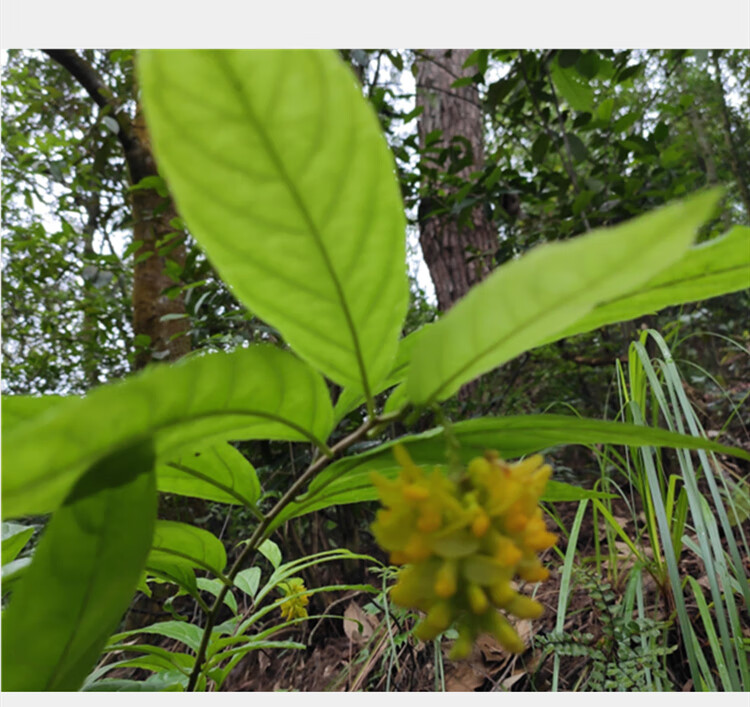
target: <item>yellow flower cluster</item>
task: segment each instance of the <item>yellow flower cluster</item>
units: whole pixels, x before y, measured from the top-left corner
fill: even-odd
[[[300,618],[304,618],[308,616],[306,607],[309,602],[309,598],[305,593],[307,590],[302,579],[297,577],[293,577],[287,580],[278,584],[278,589],[288,598],[280,604],[282,618],[289,620]]]
[[[430,473],[414,464],[404,447],[396,446],[393,452],[402,469],[398,477],[391,481],[374,472],[373,479],[384,507],[378,513],[372,530],[379,544],[390,553],[391,563],[405,566],[399,572],[398,581],[391,591],[391,598],[398,605],[423,611],[427,615],[414,630],[418,638],[431,640],[456,622],[459,635],[450,654],[453,659],[467,658],[478,635],[485,632],[490,633],[510,652],[523,652],[525,646],[508,620],[498,609],[520,618],[538,618],[544,609],[541,604],[516,592],[511,583],[516,575],[528,582],[544,581],[550,575],[536,554],[556,544],[557,536],[547,531],[538,503],[552,471],[538,454],[516,464],[507,464],[495,451],[473,459],[455,482],[437,467]]]

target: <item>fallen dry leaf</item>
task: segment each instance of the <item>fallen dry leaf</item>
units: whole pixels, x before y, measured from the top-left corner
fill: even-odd
[[[499,684],[503,689],[510,690],[511,687],[523,677],[527,674],[527,670],[518,670],[513,672],[508,678],[503,679]]]
[[[377,624],[374,618],[366,614],[356,602],[351,601],[346,608],[344,612],[344,620],[343,624],[344,632],[351,642],[357,645],[364,645],[370,639]]]
[[[475,667],[473,662],[465,661],[453,663],[446,674],[445,684],[446,692],[453,692],[474,691],[484,683],[484,677]]]

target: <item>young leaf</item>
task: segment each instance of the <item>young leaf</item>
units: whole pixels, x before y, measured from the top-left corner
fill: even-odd
[[[96,388],[88,397],[66,399],[44,414],[15,426],[3,439],[2,510],[5,518],[53,511],[87,465],[131,442],[152,435],[158,459],[167,462],[187,448],[209,441],[236,439],[273,439],[312,442],[320,446],[332,427],[332,408],[324,380],[312,368],[289,353],[265,344],[227,354],[198,355],[170,366],[155,367],[117,383]]]
[[[260,496],[261,488],[254,468],[239,451],[226,442],[187,451],[157,466],[157,487],[159,491],[231,504],[240,504],[250,507],[254,506]]]
[[[281,562],[282,558],[281,552],[277,544],[272,541],[267,539],[262,543],[257,550],[267,558],[274,568],[278,568]]]
[[[720,194],[714,190],[652,212],[619,226],[599,230],[565,242],[545,244],[532,250],[522,258],[503,265],[473,289],[427,332],[415,348],[407,382],[407,392],[413,403],[426,404],[445,399],[457,391],[463,384],[543,342],[583,317],[596,305],[633,290],[682,257],[697,229],[712,213]]]
[[[750,287],[750,226],[736,226],[723,236],[693,247],[675,264],[664,270],[637,289],[597,305],[591,312],[560,333],[548,339],[545,343],[591,330],[612,323],[627,320],[657,311],[667,306],[707,299]]]
[[[124,612],[133,594],[150,546],[157,504],[152,448],[150,442],[142,442],[100,460],[80,478],[50,522],[35,552],[32,562],[19,582],[3,618],[2,637],[3,689],[11,691],[60,691],[77,690],[94,664],[102,647]]]
[[[739,448],[728,447],[709,440],[638,425],[558,415],[526,415],[495,418],[478,418],[457,423],[452,426],[451,433],[460,444],[457,453],[464,464],[488,449],[497,450],[503,458],[511,459],[564,444],[600,444],[645,445],[692,449],[705,449],[750,459],[750,454]],[[369,477],[373,470],[387,476],[395,476],[400,468],[393,455],[392,446],[402,443],[417,464],[429,466],[446,465],[446,441],[441,427],[421,434],[407,436],[382,445],[371,451],[339,460],[323,471],[311,484],[307,494],[288,506],[271,527],[276,527],[291,518],[334,505],[373,500],[378,497]],[[544,498],[548,500],[576,500],[597,495],[568,485],[551,481]]]
[[[241,571],[237,574],[234,580],[235,585],[252,599],[255,595],[258,589],[261,577],[261,570],[257,567],[252,567]]]
[[[179,565],[211,571],[215,575],[220,576],[227,563],[226,553],[223,545],[219,539],[208,531],[191,525],[174,521],[157,520],[154,530],[152,548],[146,563],[147,565],[162,560]]]
[[[334,51],[205,51],[148,51],[140,54],[140,77],[145,111],[157,156],[184,220],[241,302],[279,330],[298,353],[339,384],[355,386],[368,397],[390,370],[407,305],[408,291],[405,264],[405,219],[393,161],[373,110],[361,96],[353,76]]]
[[[199,577],[197,580],[197,584],[200,590],[209,592],[216,598],[224,585],[219,579],[214,579]],[[238,613],[238,608],[236,600],[234,596],[231,592],[227,592],[224,597],[223,602],[225,604],[230,608],[235,615]]]

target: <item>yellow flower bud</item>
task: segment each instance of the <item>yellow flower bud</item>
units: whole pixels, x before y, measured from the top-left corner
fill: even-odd
[[[511,614],[521,619],[537,619],[543,614],[544,608],[540,603],[530,598],[520,594],[516,594],[512,599],[504,608]]]
[[[543,551],[555,545],[557,541],[557,535],[546,531],[541,531],[530,534],[527,534],[524,538],[524,544],[527,549],[534,551]]]
[[[536,557],[533,561],[526,563],[521,563],[518,568],[518,575],[524,580],[528,582],[542,582],[549,578],[549,570],[542,566],[539,560]]]
[[[437,573],[434,586],[435,594],[439,597],[445,599],[452,597],[457,592],[457,570],[455,562],[449,561],[444,561]]]
[[[404,487],[403,492],[404,498],[410,501],[416,502],[417,501],[422,501],[430,497],[429,489],[422,485],[423,484],[409,484]]]
[[[442,602],[433,606],[429,611],[426,617],[415,629],[415,635],[421,640],[432,640],[449,627],[453,617],[448,603]]]
[[[485,593],[477,584],[469,584],[467,588],[467,596],[471,610],[475,615],[483,614],[489,606],[489,602]]]
[[[463,627],[459,630],[459,634],[449,654],[449,658],[452,660],[462,660],[468,657],[471,653],[473,647],[475,636],[467,627]]]
[[[507,567],[513,567],[522,559],[522,551],[516,546],[512,540],[504,536],[499,536],[495,553],[495,557],[499,563]]]
[[[509,580],[500,580],[489,588],[490,597],[494,605],[499,608],[503,608],[518,594],[511,586]]]
[[[506,618],[496,611],[489,612],[490,616],[489,624],[491,632],[501,645],[509,651],[513,653],[523,653],[525,649],[524,644],[513,627]]]
[[[431,554],[431,549],[423,534],[414,533],[409,539],[403,550],[409,562],[418,562],[427,559]]]
[[[472,523],[471,530],[473,535],[478,538],[483,537],[486,533],[490,526],[490,518],[483,510],[479,509]]]

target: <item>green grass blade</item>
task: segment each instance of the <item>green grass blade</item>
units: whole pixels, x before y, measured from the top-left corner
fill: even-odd
[[[561,573],[561,582],[559,592],[555,631],[559,633],[563,630],[570,593],[572,570],[577,548],[577,542],[588,501],[583,499],[579,504],[571,529]],[[554,660],[553,673],[551,691],[557,693],[559,681],[559,657],[556,653]]]

